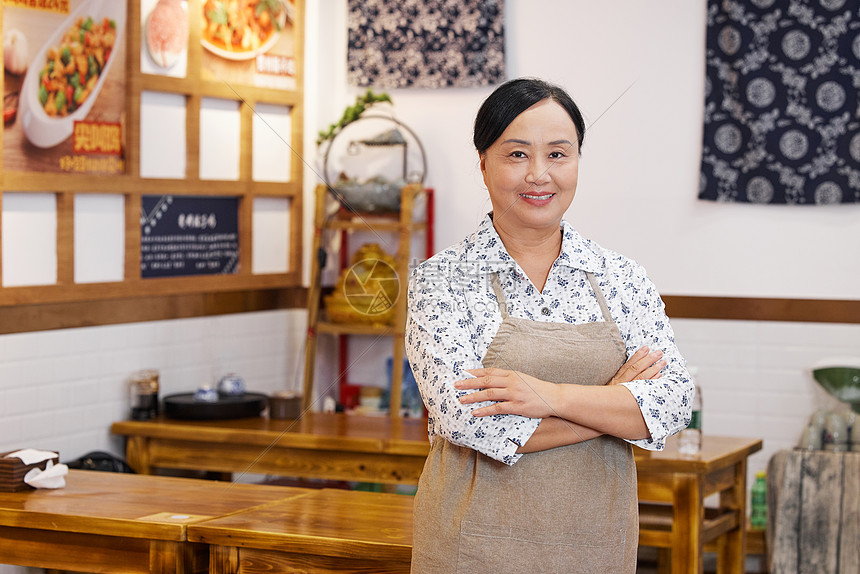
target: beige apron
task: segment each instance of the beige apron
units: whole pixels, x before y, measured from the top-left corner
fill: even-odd
[[[511,467],[473,450],[455,445],[439,437],[435,438],[419,482],[414,509],[414,541],[411,572],[418,574],[535,573],[634,574],[638,539],[638,515],[635,467],[631,444],[615,437],[603,436],[580,443],[524,455]],[[578,325],[538,322],[508,316],[504,297],[495,274],[492,278],[503,321],[482,362],[484,366],[517,370],[550,382],[605,385],[626,360],[625,347],[601,291],[591,273],[587,274],[598,301],[605,321]]]

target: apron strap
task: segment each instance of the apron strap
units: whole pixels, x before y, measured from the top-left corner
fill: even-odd
[[[592,273],[586,271],[587,277],[592,287],[604,319],[608,323],[612,323],[613,321],[611,314],[609,311],[608,306],[601,289],[597,281]]]
[[[508,316],[507,308],[505,298],[498,278],[498,274],[494,272],[495,273],[491,273],[491,282],[493,290],[498,302],[500,312],[504,321]]]

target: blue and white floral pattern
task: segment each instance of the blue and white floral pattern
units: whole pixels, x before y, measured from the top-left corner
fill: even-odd
[[[747,2],[708,0],[707,24],[704,136],[699,198],[718,201],[772,204],[816,205],[860,202],[860,13],[858,0],[754,0]]]
[[[349,0],[348,71],[350,83],[356,86],[386,88],[430,88],[491,86],[502,82],[505,78],[503,0],[442,0],[431,2],[423,0]]]
[[[475,233],[420,265],[412,272],[409,285],[406,351],[429,415],[429,434],[432,442],[438,436],[511,465],[518,460],[517,446],[525,443],[541,421],[516,415],[473,417],[470,412],[483,404],[463,405],[457,399],[465,392],[454,389],[453,382],[471,377],[465,370],[482,367],[481,361],[503,320],[490,283],[490,273],[497,272],[506,296],[508,315],[538,321],[578,324],[603,320],[600,308],[585,272],[590,272],[597,279],[630,356],[643,345],[662,350],[668,363],[660,378],[625,383],[638,402],[652,438],[628,441],[650,450],[662,450],[667,437],[688,426],[693,388],[658,292],[641,267],[633,261],[581,237],[567,222],[562,222],[562,249],[548,276],[543,292],[538,291],[505,249],[488,214]]]

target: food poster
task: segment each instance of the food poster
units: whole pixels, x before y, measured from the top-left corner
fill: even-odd
[[[202,17],[201,42],[203,49],[201,74],[204,80],[223,82],[231,86],[248,85],[258,87],[292,90],[296,89],[295,24],[297,15],[294,0],[202,0]]]
[[[141,10],[140,19],[142,26],[140,54],[141,71],[146,74],[159,75],[180,78],[186,77],[189,32],[188,5],[187,0],[141,0],[140,5]]]
[[[3,0],[4,96],[3,163],[6,171],[112,174],[124,173],[124,120],[126,101],[125,59],[126,2],[114,0]]]

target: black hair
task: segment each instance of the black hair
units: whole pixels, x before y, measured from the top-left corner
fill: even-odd
[[[567,112],[574,124],[577,132],[579,151],[582,147],[585,133],[584,119],[577,105],[566,91],[558,86],[536,78],[518,78],[504,83],[494,90],[482,104],[476,116],[474,127],[473,143],[480,154],[484,154],[491,145],[497,140],[512,121],[524,111],[539,102],[549,99],[559,104]]]

